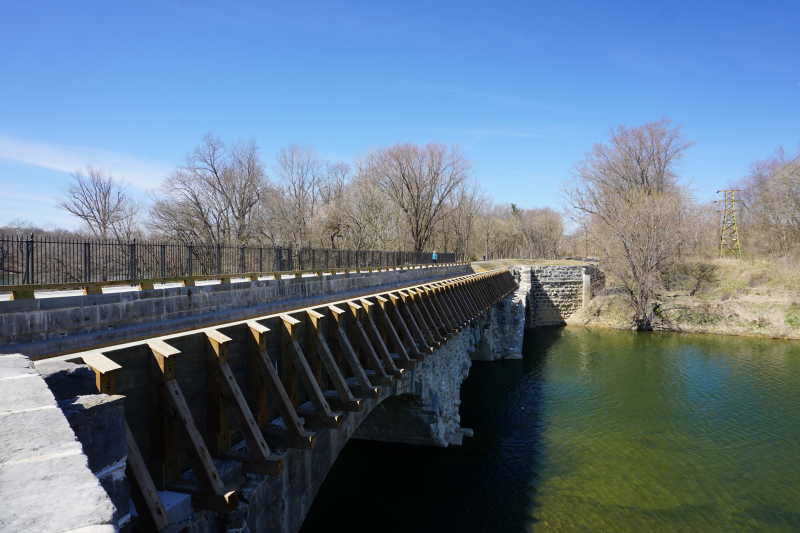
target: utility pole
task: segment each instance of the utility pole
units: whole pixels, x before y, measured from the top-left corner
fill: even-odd
[[[741,258],[742,254],[741,242],[739,236],[736,212],[736,202],[735,193],[741,189],[728,189],[726,190],[718,190],[717,193],[724,193],[724,204],[721,217],[720,242],[720,257],[731,256]]]

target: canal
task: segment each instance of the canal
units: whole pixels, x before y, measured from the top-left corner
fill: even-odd
[[[474,428],[475,436],[459,448],[440,449],[354,441],[348,444],[324,484],[304,526],[304,533],[327,531],[339,524],[351,531],[457,531],[461,532],[586,531],[800,531],[800,342],[697,335],[622,332],[576,328],[538,329],[526,338],[525,359],[475,364],[462,390],[462,426]]]

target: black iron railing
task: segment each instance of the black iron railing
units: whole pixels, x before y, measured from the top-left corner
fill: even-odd
[[[65,283],[90,283],[132,280],[183,278],[195,276],[222,275],[257,272],[383,267],[433,263],[432,254],[423,252],[298,248],[279,246],[233,246],[197,243],[189,244],[146,241],[121,242],[117,241],[65,239],[42,236],[0,235],[0,286],[21,285],[41,285]],[[453,253],[439,253],[437,261],[442,264],[461,260]]]

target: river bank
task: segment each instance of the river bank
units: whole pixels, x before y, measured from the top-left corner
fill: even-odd
[[[660,331],[790,339],[800,339],[800,272],[787,260],[747,260],[718,259],[703,263],[711,266],[713,274],[696,286],[696,279],[683,280],[661,294],[657,302],[657,312],[654,327]],[[566,324],[617,329],[630,329],[632,320],[624,293],[612,281],[607,289],[597,296],[585,307],[568,318]]]

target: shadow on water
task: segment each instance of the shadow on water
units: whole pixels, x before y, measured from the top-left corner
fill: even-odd
[[[411,531],[522,532],[530,529],[539,468],[544,454],[542,435],[545,425],[543,410],[543,376],[549,347],[562,335],[561,328],[540,328],[525,338],[524,359],[474,363],[469,376],[462,386],[461,425],[474,429],[475,437],[466,440],[462,447],[436,448],[351,440],[343,450],[322,487],[302,528],[303,533],[330,531],[332,525],[343,526],[352,531]]]

